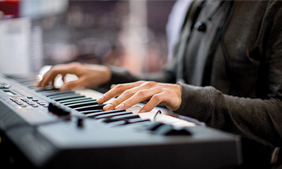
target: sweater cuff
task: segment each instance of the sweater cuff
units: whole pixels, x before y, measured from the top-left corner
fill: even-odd
[[[209,117],[210,118],[214,108],[212,105],[211,93],[212,87],[199,87],[186,84],[182,83],[177,83],[182,86],[181,87],[181,94],[182,102],[179,108],[175,113],[182,115],[188,116],[196,119],[200,121],[205,121],[203,122],[209,121]]]

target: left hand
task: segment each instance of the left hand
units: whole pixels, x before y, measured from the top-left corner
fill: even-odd
[[[177,84],[160,83],[151,81],[137,81],[139,82],[127,83],[123,84],[113,85],[112,89],[103,95],[103,97],[97,100],[98,103],[102,103],[107,101],[114,97],[118,96],[114,101],[104,106],[104,110],[122,109],[126,109],[140,102],[144,101],[149,100],[143,107],[139,112],[149,112],[155,107],[159,104],[163,104],[169,108],[174,111],[180,107],[181,101],[181,86]]]

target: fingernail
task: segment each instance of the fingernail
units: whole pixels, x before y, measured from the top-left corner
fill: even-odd
[[[112,104],[108,104],[102,108],[105,110],[108,110],[113,109],[113,105]]]
[[[100,97],[102,98],[98,98],[97,101],[99,103],[103,103],[103,101],[104,97]]]
[[[119,105],[114,108],[116,109],[124,109],[124,106],[126,106],[122,103],[120,104]]]
[[[112,84],[110,88],[112,89],[113,88],[117,85],[113,84]]]
[[[143,109],[142,109],[138,112],[141,113],[145,113],[147,111]]]

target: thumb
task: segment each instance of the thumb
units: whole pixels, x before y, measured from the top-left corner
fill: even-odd
[[[76,81],[71,81],[63,84],[60,88],[60,90],[71,90],[76,88],[80,86],[81,86],[81,80],[74,80]]]

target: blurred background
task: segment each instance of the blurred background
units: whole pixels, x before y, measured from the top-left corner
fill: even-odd
[[[102,0],[20,0],[0,0],[0,73],[13,74],[20,74],[37,73],[43,65],[51,65],[76,61],[86,63],[91,63],[112,65],[125,67],[135,74],[158,72],[163,68],[168,61],[166,26],[168,16],[175,1],[173,0],[112,0],[108,1]]]

